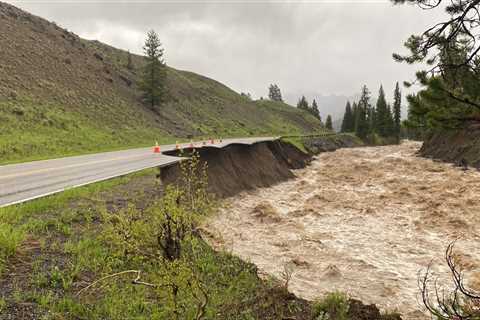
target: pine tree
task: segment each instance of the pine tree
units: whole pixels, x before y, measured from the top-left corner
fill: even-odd
[[[276,95],[274,84],[271,84],[268,89],[268,96],[270,100],[275,101]]]
[[[399,84],[397,81],[394,93],[393,113],[394,127],[394,128],[393,132],[397,142],[398,143],[400,142],[401,126],[401,98],[402,100]]]
[[[282,97],[280,88],[275,84],[271,84],[269,87],[269,93],[268,95],[270,100],[275,101],[283,102],[283,98]]]
[[[146,63],[143,74],[143,77],[140,83],[140,88],[143,92],[143,100],[154,110],[165,99],[166,91],[166,82],[167,70],[166,65],[163,59],[164,50],[157,34],[154,30],[148,32],[144,47],[144,50]]]
[[[375,126],[375,131],[381,136],[385,137],[388,135],[387,132],[388,119],[387,108],[387,104],[383,87],[382,85],[379,90],[379,94],[376,105],[376,116],[375,123],[374,128]]]
[[[321,118],[318,106],[316,100],[314,99],[312,103],[311,110],[311,112],[315,117],[321,121]]]
[[[352,107],[353,122],[352,131],[350,132],[355,132],[357,115],[358,113],[358,106],[357,102],[353,102]]]
[[[343,119],[341,128],[341,132],[354,132],[355,120],[353,112],[351,105],[349,101],[347,101],[347,102]]]
[[[309,105],[307,99],[306,100],[305,96],[302,96],[298,102],[297,104],[297,108],[307,111],[309,110]]]
[[[370,128],[369,119],[370,116],[368,115],[371,110],[370,99],[370,93],[367,87],[364,85],[362,88],[362,92],[361,97],[358,103],[357,108],[355,126],[355,132],[358,137],[362,139],[366,139],[370,132]]]
[[[130,52],[131,51],[128,51],[127,62],[127,69],[132,70],[134,69],[133,61],[132,60],[132,56]]]
[[[251,101],[252,99],[252,98],[251,94],[247,92],[248,93],[241,92],[240,95],[244,98]]]
[[[332,119],[331,115],[328,115],[326,119],[325,125],[326,129],[333,130],[333,126]]]
[[[385,126],[386,136],[389,137],[394,137],[395,135],[395,125],[391,107],[389,103],[387,106],[386,119],[386,128]]]

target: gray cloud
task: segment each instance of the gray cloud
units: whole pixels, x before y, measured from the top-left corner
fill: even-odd
[[[366,1],[357,0],[345,1],[291,1],[287,2],[227,1],[24,1],[9,1],[24,9],[53,21],[85,38],[96,39],[114,46],[140,53],[145,34],[148,29],[155,29],[163,40],[169,65],[203,74],[225,83],[237,91],[251,92],[256,97],[265,96],[268,84],[276,81],[285,93],[294,96],[304,93],[351,95],[359,91],[361,84],[367,84],[375,94],[382,82],[387,92],[391,92],[396,81],[411,80],[417,67],[395,63],[391,57],[392,52],[404,51],[402,44],[410,34],[420,32],[440,18],[441,12],[427,12],[408,6],[393,6],[388,0]]]

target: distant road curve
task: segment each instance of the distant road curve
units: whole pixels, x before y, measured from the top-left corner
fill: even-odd
[[[154,167],[163,167],[181,161],[181,158],[153,152],[153,147],[101,153],[63,158],[0,166],[0,207],[3,207],[24,202],[56,193],[69,189],[105,180]],[[251,145],[259,142],[276,140],[276,137],[264,137],[260,138],[249,138],[225,139],[220,142],[216,139],[213,144],[208,140],[205,146],[202,141],[194,143],[194,147],[199,148],[203,146],[222,148],[232,144],[240,144]],[[176,150],[176,145],[161,145],[161,152]],[[178,145],[181,149],[191,147],[189,142]]]

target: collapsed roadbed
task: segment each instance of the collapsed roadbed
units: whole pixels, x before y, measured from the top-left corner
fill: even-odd
[[[243,191],[264,187],[268,187],[295,177],[291,169],[300,169],[306,167],[311,161],[314,155],[321,152],[332,151],[344,147],[353,147],[361,145],[357,140],[347,135],[316,137],[303,138],[302,142],[308,152],[304,152],[292,144],[281,139],[273,141],[260,142],[252,145],[234,144],[221,148],[204,147],[198,149],[185,149],[181,151],[172,151],[164,153],[170,155],[189,155],[195,150],[199,153],[201,161],[208,163],[208,179],[210,192],[221,198],[231,197]],[[161,169],[161,179],[164,184],[171,184],[176,182],[180,176],[180,167],[178,163]]]
[[[311,156],[301,151],[292,145],[278,140],[270,142],[262,142],[250,145],[233,144],[221,149],[208,147],[197,149],[200,156],[201,161],[208,163],[208,179],[210,192],[221,198],[233,196],[244,190],[250,190],[261,187],[267,187],[280,182],[293,178],[295,176],[290,169],[304,168],[310,161]],[[169,184],[176,183],[181,174],[179,164],[175,164],[161,169],[161,179],[164,184]],[[176,155],[188,155],[192,153],[194,149],[185,149],[187,150],[172,153]]]

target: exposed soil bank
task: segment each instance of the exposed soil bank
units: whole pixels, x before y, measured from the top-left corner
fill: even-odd
[[[336,150],[340,148],[360,146],[358,138],[346,135],[341,136],[315,137],[304,139],[303,144],[310,154],[306,154],[290,143],[280,140],[249,145],[234,144],[222,149],[207,147],[197,149],[200,155],[201,161],[208,163],[208,178],[210,192],[221,198],[231,197],[243,191],[264,187],[268,187],[295,177],[291,169],[303,169],[311,162],[313,154]],[[180,175],[179,164],[161,169],[161,178],[164,184],[175,183]],[[177,150],[166,154],[178,155]],[[186,150],[187,154],[193,150]]]
[[[363,145],[360,139],[354,136],[348,135],[339,135],[337,136],[315,137],[309,138],[305,138],[303,143],[308,151],[313,154],[318,154],[322,152],[331,152],[341,148],[346,148],[357,147]]]
[[[431,136],[426,139],[420,150],[421,156],[429,157],[440,160],[460,164],[463,158],[465,160],[467,165],[476,168],[480,168],[480,128],[476,127],[471,128],[458,131],[451,131],[431,134]]]
[[[204,226],[211,236],[210,243],[256,264],[261,272],[281,278],[285,265],[293,265],[294,272],[288,288],[297,296],[311,300],[320,298],[326,293],[339,290],[367,303],[373,303],[385,310],[397,310],[407,319],[428,319],[418,299],[417,275],[433,261],[433,269],[440,285],[451,286],[451,277],[444,262],[444,250],[450,242],[460,237],[456,247],[459,262],[465,272],[467,282],[472,289],[480,289],[480,183],[480,173],[475,170],[463,171],[448,164],[433,161],[416,156],[420,143],[407,142],[402,145],[345,149],[321,154],[306,168],[295,171],[296,178],[270,187],[242,194],[226,200],[223,209]]]
[[[268,187],[280,182],[295,178],[291,169],[304,168],[311,160],[311,156],[302,152],[291,144],[280,141],[258,143],[250,146],[248,145],[234,144],[222,149],[207,147],[198,149],[201,161],[208,163],[208,173],[209,191],[222,198],[233,196],[245,190],[251,190],[261,187]],[[179,165],[174,165],[161,170],[161,179],[164,184],[175,183],[180,175],[180,169]]]

